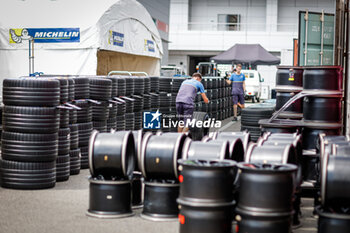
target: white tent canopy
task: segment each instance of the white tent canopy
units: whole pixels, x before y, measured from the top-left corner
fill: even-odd
[[[35,71],[50,74],[94,75],[100,72],[107,72],[111,69],[120,68],[120,64],[124,63],[124,67],[130,69],[134,67],[143,68],[151,74],[157,74],[159,70],[159,61],[163,53],[160,35],[151,17],[145,8],[135,0],[21,0],[0,0],[0,78],[17,77],[29,74],[29,43],[27,34],[34,37],[35,45],[34,53],[35,59]],[[107,51],[110,59],[103,59]],[[123,55],[130,58],[123,62]],[[111,64],[106,63],[113,60]]]

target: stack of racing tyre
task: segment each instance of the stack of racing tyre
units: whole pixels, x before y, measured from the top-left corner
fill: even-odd
[[[42,78],[38,79],[23,77],[25,78],[5,79],[3,83],[3,101],[4,105],[3,114],[3,122],[2,145],[1,151],[2,155],[0,168],[1,186],[6,188],[23,189],[41,189],[54,187],[56,182],[56,161],[58,153],[58,149],[60,114],[58,107],[60,104],[60,81],[55,79]]]
[[[74,104],[80,108],[77,112],[77,116],[78,138],[78,146],[80,150],[81,158],[81,169],[88,169],[88,150],[89,138],[91,134],[93,129],[92,116],[92,107],[89,101],[90,95],[90,91],[89,78],[81,76],[74,78],[75,84],[75,97]]]
[[[262,103],[260,104],[256,104],[252,106],[242,109],[241,116],[241,131],[247,130],[250,134],[251,136],[251,140],[256,142],[261,135],[261,131],[259,123],[259,120],[269,118],[271,117],[274,111],[274,105],[272,104],[266,103]]]

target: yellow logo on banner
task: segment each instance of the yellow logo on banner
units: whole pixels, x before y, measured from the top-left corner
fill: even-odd
[[[23,40],[28,40],[31,36],[29,34],[27,29],[25,28],[19,28],[15,29],[10,29],[9,32],[9,42],[12,43],[22,43]]]
[[[109,30],[109,33],[108,44],[113,44],[113,31],[111,30]]]
[[[147,51],[148,50],[147,39],[144,39],[144,50]]]

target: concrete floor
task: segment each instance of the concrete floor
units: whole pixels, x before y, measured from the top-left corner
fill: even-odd
[[[107,232],[130,233],[157,233],[177,233],[179,230],[179,225],[177,221],[169,222],[153,222],[141,219],[139,215],[142,210],[136,210],[134,217],[104,220],[87,217],[85,213],[88,207],[88,201],[89,195],[88,190],[89,184],[87,179],[89,175],[89,170],[82,170],[80,175],[70,177],[69,181],[61,183],[57,183],[55,188],[47,190],[26,191],[5,189],[0,188],[0,233],[92,233]],[[302,199],[303,209],[302,227],[294,231],[294,233],[306,233],[317,232],[316,227],[317,223],[316,219],[312,217],[313,203],[313,199]],[[240,126],[239,122],[230,123],[225,131],[238,131]],[[226,123],[231,120],[226,120]]]
[[[75,176],[71,176],[69,181],[61,183],[57,183],[55,188],[47,190],[28,191],[14,190],[0,188],[0,233],[92,233],[107,232],[130,233],[177,233],[179,230],[179,225],[177,221],[167,222],[153,222],[142,219],[139,215],[142,210],[135,210],[135,216],[121,219],[110,219],[106,220],[87,217],[85,213],[88,207],[88,202],[89,198],[88,189],[89,184],[87,178],[89,175],[89,170],[82,170],[81,174]],[[302,211],[303,212],[302,227],[292,232],[295,233],[306,233],[317,232],[316,225],[316,220],[312,215],[313,205],[313,199],[302,199],[303,206]]]
[[[115,232],[122,233],[126,233],[139,232],[148,233],[160,232],[173,233],[178,232],[178,222],[156,223],[144,220],[139,217],[140,210],[136,211],[136,216],[128,218],[109,220],[98,219],[87,217],[85,213],[88,207],[88,190],[89,184],[87,178],[89,175],[89,170],[83,170],[80,175],[70,177],[69,182],[57,183],[55,188],[47,190],[27,191],[4,189],[0,188],[0,233],[7,233],[81,233]]]

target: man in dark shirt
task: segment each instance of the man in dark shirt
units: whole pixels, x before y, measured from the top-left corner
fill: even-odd
[[[245,101],[244,97],[245,89],[245,77],[243,73],[241,73],[242,65],[240,64],[239,63],[236,67],[236,72],[231,75],[231,76],[226,82],[230,85],[232,84],[233,105],[234,107],[234,116],[233,120],[236,121],[237,121],[237,104],[240,108],[244,108]]]
[[[197,93],[200,92],[203,99],[205,103],[209,103],[209,101],[205,93],[204,87],[202,83],[201,84],[202,77],[200,73],[194,73],[191,79],[183,81],[177,95],[176,100],[176,105],[177,115],[178,115],[180,119],[178,120],[183,120],[186,125],[187,121],[192,119],[192,115],[194,110],[194,103]],[[188,131],[188,127],[184,127],[179,125],[178,130],[178,132],[186,132]]]

